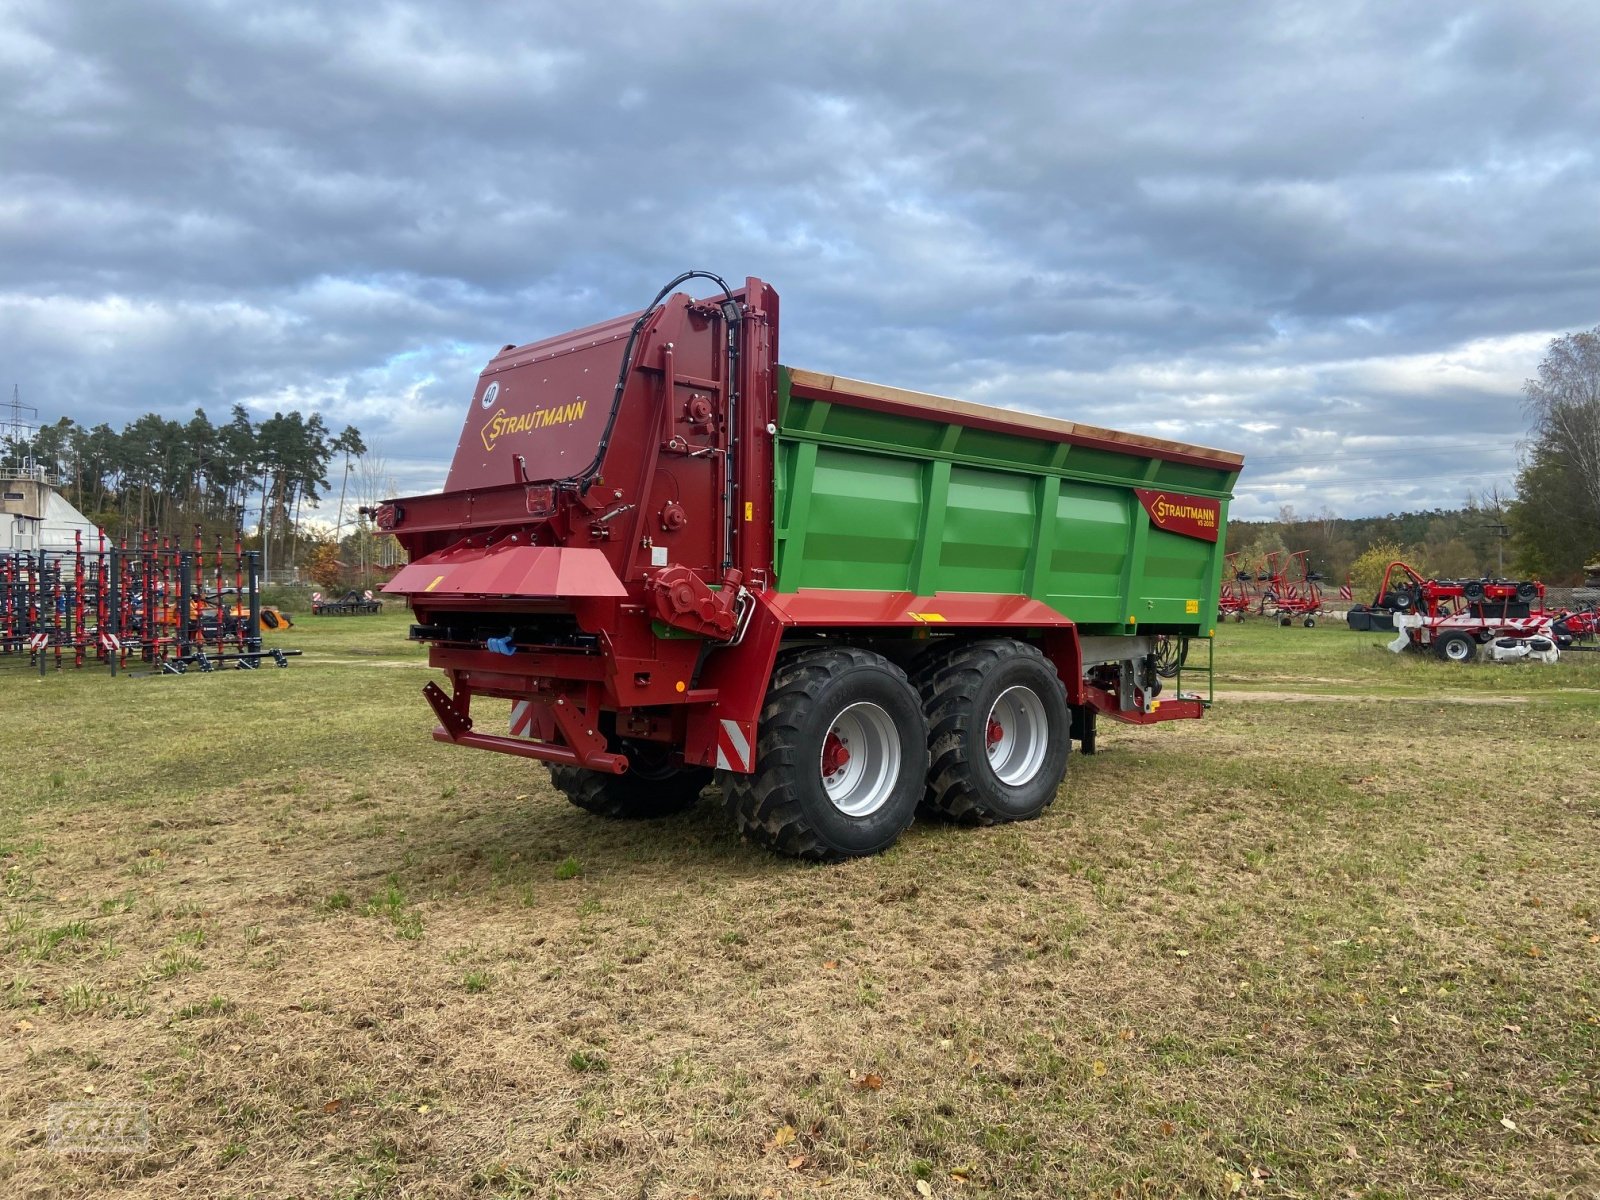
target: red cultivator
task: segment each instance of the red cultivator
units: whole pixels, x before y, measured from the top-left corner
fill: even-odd
[[[83,547],[80,533],[72,550],[0,552],[0,664],[26,664],[44,674],[52,659],[56,669],[102,664],[114,675],[132,660],[155,666],[162,674],[183,674],[193,666],[206,673],[221,665],[253,670],[266,657],[283,667],[295,650],[263,649],[261,632],[288,623],[276,609],[261,603],[258,553],[244,551],[237,536],[230,559],[219,536],[209,554],[197,528],[192,550],[183,549],[178,539],[146,533],[110,546],[102,535],[94,549]]]

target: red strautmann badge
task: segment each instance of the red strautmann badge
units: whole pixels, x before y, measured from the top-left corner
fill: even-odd
[[[1220,501],[1168,492],[1135,488],[1135,491],[1154,525],[1163,530],[1212,542],[1217,542],[1220,520]]]

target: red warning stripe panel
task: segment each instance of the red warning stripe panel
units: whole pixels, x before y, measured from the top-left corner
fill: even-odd
[[[533,729],[533,703],[525,700],[513,701],[511,712],[509,728],[510,735],[516,737],[528,737],[532,735]]]
[[[747,773],[752,769],[750,738],[738,721],[724,719],[719,722],[717,741],[717,766],[721,769]]]

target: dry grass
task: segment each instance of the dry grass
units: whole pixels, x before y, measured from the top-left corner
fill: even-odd
[[[1220,705],[1204,723],[1103,732],[1101,756],[1075,759],[1056,807],[1039,823],[981,832],[922,822],[887,856],[834,868],[803,868],[739,845],[710,795],[694,814],[653,825],[601,824],[551,793],[542,768],[428,742],[416,660],[390,620],[309,623],[291,640],[315,653],[286,672],[147,680],[32,679],[0,670],[0,691],[23,716],[5,731],[3,1040],[0,1044],[0,1188],[12,1196],[750,1196],[998,1196],[1577,1196],[1600,1192],[1600,784],[1595,677],[1405,663],[1388,697],[1360,703]],[[1220,656],[1231,689],[1273,664],[1278,690],[1321,695],[1382,668],[1347,634],[1248,629],[1226,628]],[[91,1096],[148,1106],[153,1132],[145,1154],[65,1157],[46,1148],[46,1108]],[[1423,703],[1442,685],[1491,703]]]

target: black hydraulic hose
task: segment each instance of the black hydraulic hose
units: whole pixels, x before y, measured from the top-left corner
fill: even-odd
[[[638,339],[644,327],[665,297],[681,284],[693,278],[704,278],[713,282],[721,288],[729,307],[724,310],[732,325],[733,298],[730,287],[719,275],[701,270],[690,270],[682,273],[661,288],[650,303],[639,315],[632,327],[622,357],[610,412],[593,461],[582,471],[560,482],[564,484],[580,483],[585,486],[598,470],[604,458],[621,406],[621,402],[633,361],[633,357]]]

